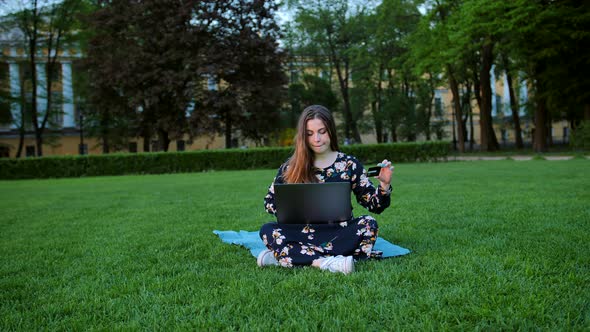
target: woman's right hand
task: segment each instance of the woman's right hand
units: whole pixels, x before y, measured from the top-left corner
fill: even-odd
[[[380,186],[381,186],[383,190],[388,190],[390,186],[392,174],[394,169],[394,166],[392,166],[391,162],[386,159],[385,159],[379,164],[377,165],[381,166],[381,168],[380,172],[377,178],[380,182]]]

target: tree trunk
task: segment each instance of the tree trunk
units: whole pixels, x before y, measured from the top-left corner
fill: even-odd
[[[339,83],[340,90],[343,98],[344,108],[345,135],[347,139],[351,138],[351,133],[357,144],[361,142],[357,127],[352,117],[349,94],[349,87],[348,83],[349,79],[349,63],[347,59],[339,57],[336,54],[335,46],[330,31],[327,31],[328,43],[330,55],[330,61],[335,67]],[[341,61],[344,61],[344,75],[342,72]]]
[[[168,133],[166,130],[160,128],[159,130],[158,128],[158,140],[160,147],[160,151],[168,152],[170,141]]]
[[[469,113],[470,131],[469,143],[470,151],[473,151],[474,147],[474,141],[475,143],[474,135],[474,131],[473,114],[473,110],[470,103],[469,109],[470,109]]]
[[[426,140],[429,141],[431,140],[431,123],[430,121],[432,116],[435,96],[435,89],[433,77],[432,73],[429,72],[429,85],[430,91],[428,108],[427,109],[426,124],[425,128],[426,134]]]
[[[482,101],[481,96],[481,86],[479,77],[476,64],[474,65],[472,70],[473,74],[473,84],[474,94],[477,104],[480,116],[480,120],[481,118]],[[473,110],[470,115],[470,126],[471,130],[470,139],[470,150],[473,151],[475,142],[474,132],[473,115]]]
[[[150,152],[151,149],[150,144],[151,139],[150,135],[145,134],[147,135],[143,136],[143,152]]]
[[[471,84],[468,83],[470,82],[466,82],[465,87],[465,92],[463,96],[462,109],[462,111],[465,110],[464,118],[462,119],[464,132],[464,136],[465,142],[468,142],[467,127],[468,120],[471,113],[471,105],[470,105],[472,89],[471,91]]]
[[[21,156],[24,144],[24,132],[23,130],[19,128],[19,142],[17,150],[15,157],[18,158],[22,157]]]
[[[19,141],[18,148],[16,154],[16,159],[21,157],[24,144],[24,140],[26,132],[26,128],[25,126],[26,122],[25,118],[26,110],[26,99],[24,91],[25,84],[23,79],[20,84],[20,88],[21,94],[20,98],[21,100],[20,115],[19,136]]]
[[[552,119],[551,114],[550,112],[546,112],[546,118],[545,122],[546,126],[546,136],[548,147],[553,147],[553,136],[551,131],[552,125]]]
[[[37,156],[42,156],[42,138],[39,132],[38,112],[37,97],[38,93],[37,84],[37,73],[35,61],[36,61],[36,47],[30,43],[31,55],[30,53],[31,81],[32,85],[31,90],[32,99],[31,106],[31,118],[35,135],[35,139],[37,151]]]
[[[377,143],[383,143],[383,124],[381,118],[381,110],[382,104],[381,106],[382,86],[382,78],[383,66],[384,65],[380,64],[379,69],[379,76],[376,94],[375,99],[371,104],[373,117],[375,125],[376,136],[377,138]]]
[[[506,71],[507,82],[509,91],[510,104],[512,111],[512,116],[514,124],[515,136],[515,142],[517,149],[523,149],[524,147],[522,136],[522,132],[520,124],[519,112],[519,108],[515,94],[513,84],[512,77],[509,71]]]
[[[381,121],[380,121],[377,109],[378,107],[378,103],[377,101],[373,101],[372,103],[371,101],[371,112],[372,112],[375,125],[375,131],[376,135],[377,143],[382,143],[383,141],[383,127]]]
[[[232,121],[230,111],[229,109],[226,110],[225,127],[225,145],[226,149],[228,149],[232,147],[231,140],[232,142]]]
[[[395,124],[392,124],[390,129],[391,131],[391,136],[392,142],[397,142],[398,140],[397,134],[396,132],[396,128]]]
[[[350,103],[349,86],[348,81],[349,81],[349,77],[348,73],[349,65],[347,60],[344,61],[344,74],[342,74],[342,69],[339,63],[334,59],[340,88],[343,99],[344,105],[345,133],[347,138],[352,138],[357,143],[361,143],[361,140],[356,123],[353,118],[352,111]]]
[[[42,148],[43,144],[43,139],[41,131],[38,129],[36,129],[35,132],[35,140],[38,151],[37,152],[37,156],[42,158],[43,154]]]
[[[458,149],[460,153],[465,153],[465,146],[464,131],[462,119],[461,101],[458,84],[454,76],[453,70],[450,65],[447,65],[447,68],[449,76],[449,82],[451,89],[453,97],[453,109],[455,118],[452,120],[457,123],[457,135]]]
[[[110,153],[109,130],[108,128],[109,120],[108,114],[103,113],[100,122],[101,133],[102,145],[103,154],[107,154]]]
[[[104,135],[102,139],[103,141],[102,147],[103,149],[103,154],[107,154],[110,153],[110,144],[108,136]]]
[[[513,83],[508,57],[503,53],[501,58],[505,69],[506,79],[508,87],[510,100],[510,107],[511,107],[515,133],[515,142],[517,149],[523,149],[524,147],[522,136],[522,132],[520,124],[519,107],[514,89]]]
[[[546,102],[544,97],[537,96],[536,106],[534,118],[535,129],[534,136],[533,148],[535,152],[547,152],[547,115]]]
[[[479,75],[477,75],[477,71],[475,67],[473,72],[474,86],[474,93],[478,107],[480,111],[480,119],[481,117],[481,111],[483,107],[482,105],[481,90],[481,85]]]
[[[489,40],[482,46],[481,59],[482,59],[480,75],[482,106],[480,110],[480,142],[482,151],[496,151],[499,147],[493,128],[491,111],[492,111],[492,96],[490,71],[492,66],[493,58],[493,43]]]
[[[339,85],[341,94],[343,98],[344,115],[345,135],[346,139],[351,139],[351,127],[352,117],[350,113],[350,105],[348,101],[348,88],[347,79],[345,80],[342,76],[340,65],[340,63],[335,61],[337,60],[333,56],[333,61],[335,64]],[[349,77],[345,73],[346,78]]]

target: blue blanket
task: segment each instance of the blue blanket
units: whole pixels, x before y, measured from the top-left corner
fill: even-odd
[[[231,244],[235,244],[243,246],[250,250],[250,253],[256,258],[260,252],[266,248],[259,236],[258,231],[246,231],[240,230],[239,232],[233,231],[224,231],[214,230],[213,233],[218,235],[223,242]],[[405,255],[411,252],[408,249],[398,246],[378,237],[373,250],[378,250],[383,252],[383,258]]]

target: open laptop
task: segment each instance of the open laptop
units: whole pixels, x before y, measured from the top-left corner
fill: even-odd
[[[274,184],[276,216],[278,223],[297,224],[339,223],[340,222],[350,220],[352,215],[351,196],[350,197],[351,185],[349,182],[329,182],[325,183],[287,184]]]

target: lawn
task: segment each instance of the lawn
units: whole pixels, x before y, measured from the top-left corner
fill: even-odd
[[[212,330],[414,330],[589,330],[590,322],[590,160],[578,159],[565,161],[488,161],[406,164],[397,164],[394,182],[393,206],[377,217],[382,238],[412,250],[408,256],[357,263],[355,273],[348,276],[307,268],[286,269],[275,267],[258,269],[255,258],[241,247],[221,243],[212,230],[254,230],[272,218],[263,211],[262,201],[275,170],[262,170],[48,180],[0,181],[0,330],[138,330],[171,329]],[[363,212],[357,205],[356,214]]]

